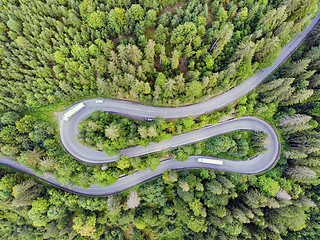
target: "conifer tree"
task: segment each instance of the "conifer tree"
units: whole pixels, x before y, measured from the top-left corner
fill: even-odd
[[[140,197],[138,195],[137,191],[135,190],[132,191],[131,190],[128,196],[127,202],[127,206],[131,209],[137,208],[140,204]]]

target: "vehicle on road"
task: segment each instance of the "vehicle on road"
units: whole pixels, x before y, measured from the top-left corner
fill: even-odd
[[[212,164],[219,165],[223,165],[223,161],[222,160],[218,160],[205,158],[198,158],[198,162]]]
[[[152,118],[147,118],[146,117],[145,121],[151,122],[155,120]]]
[[[84,103],[79,103],[78,105],[74,107],[70,110],[64,114],[64,118],[62,118],[66,121],[69,121],[70,117],[72,117],[72,116],[86,106],[85,105]]]

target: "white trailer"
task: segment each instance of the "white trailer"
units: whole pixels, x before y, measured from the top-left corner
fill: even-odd
[[[223,165],[223,161],[222,160],[218,160],[205,158],[198,158],[198,162],[211,164],[222,165]]]
[[[69,120],[71,116],[72,116],[86,106],[85,105],[84,103],[79,103],[78,105],[74,107],[66,113],[64,115],[64,120],[67,121]]]

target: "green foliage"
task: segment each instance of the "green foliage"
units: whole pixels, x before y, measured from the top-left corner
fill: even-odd
[[[115,182],[122,173],[129,174],[135,169],[156,169],[160,160],[170,156],[183,161],[193,154],[246,160],[262,150],[267,137],[260,133],[236,132],[168,152],[131,159],[124,157],[109,166],[87,166],[79,163],[63,151],[50,124],[39,119],[45,118],[39,107],[64,102],[73,102],[74,98],[86,98],[95,95],[133,100],[154,105],[175,106],[198,101],[207,95],[213,96],[239,84],[252,73],[272,63],[283,45],[300,30],[317,8],[318,0],[298,1],[190,1],[186,2],[168,1],[113,2],[87,0],[79,1],[2,1],[0,31],[0,112],[0,153],[17,159],[17,161],[30,167],[40,174],[52,174],[63,183],[87,187],[96,182],[106,186]],[[113,155],[121,148],[137,145],[147,145],[152,141],[157,142],[183,132],[202,127],[209,123],[217,123],[220,117],[229,113],[234,116],[253,115],[273,121],[280,129],[283,152],[276,167],[262,176],[243,176],[206,170],[174,171],[167,172],[161,177],[140,186],[134,191],[104,198],[82,197],[38,183],[19,174],[0,170],[0,232],[3,239],[144,239],[148,238],[161,239],[282,239],[319,239],[319,215],[314,203],[319,204],[318,188],[319,156],[318,121],[319,113],[319,28],[309,38],[307,47],[299,49],[291,61],[256,90],[225,110],[195,119],[188,118],[174,122],[166,122],[161,118],[149,123],[96,112],[79,126],[81,141]]]
[[[5,125],[14,125],[15,123],[15,122],[19,121],[21,117],[20,116],[18,113],[14,112],[8,112],[4,113],[1,117],[1,123]]]
[[[150,122],[139,121],[111,114],[100,112],[102,111],[95,111],[91,116],[80,123],[79,128],[79,138],[82,143],[99,148],[110,155],[118,154],[118,150],[130,147],[130,146],[141,145],[147,146],[152,141],[159,142],[172,136],[168,134],[166,128],[161,129],[157,122],[161,120],[160,119]]]
[[[104,12],[98,10],[91,13],[88,17],[88,26],[92,28],[102,28],[105,24],[105,19],[106,17]]]
[[[259,176],[256,186],[261,189],[262,192],[269,196],[274,196],[279,192],[280,188],[280,186],[278,182],[271,178],[267,177],[264,175],[260,177]]]
[[[191,22],[187,22],[182,25],[179,25],[172,33],[172,35],[170,41],[173,44],[177,45],[182,43],[183,45],[190,44],[193,38],[196,36],[197,32],[197,28],[195,24]]]
[[[96,230],[95,226],[96,222],[96,218],[94,215],[88,216],[84,216],[81,214],[80,216],[76,216],[73,221],[74,221],[73,228],[76,232],[82,236],[87,237],[92,237]]]
[[[131,18],[135,21],[139,21],[143,19],[144,15],[144,9],[138,4],[132,4],[129,10],[128,11],[129,14]]]
[[[61,1],[24,1],[18,4],[4,3],[0,11],[3,20],[0,29],[0,89],[0,111],[14,110],[23,111],[63,102],[72,102],[76,99],[90,97],[94,95],[127,99],[155,105],[175,106],[198,101],[200,97],[216,95],[231,88],[240,83],[253,72],[273,63],[284,43],[288,42],[293,35],[300,30],[313,13],[312,6],[316,6],[317,0],[313,0],[306,3],[299,1],[291,4],[291,0],[283,3],[260,1],[255,3],[244,1],[238,3],[231,1],[227,3],[216,1],[210,3],[202,0],[197,2],[191,1],[180,3],[176,1],[111,2],[87,0],[79,1]],[[177,77],[181,72],[186,79],[182,82],[173,81],[167,86],[157,87],[154,80],[159,73],[163,73],[168,81]],[[297,98],[302,97],[307,100],[309,92],[297,91],[293,98],[285,100],[284,104],[288,105],[298,102]],[[215,83],[203,87],[203,82],[211,73],[218,74]],[[151,39],[164,46],[154,52],[154,44]],[[189,70],[198,70],[197,77],[193,77]],[[288,67],[298,71],[306,64],[301,64],[300,68]],[[245,115],[246,109],[242,106],[240,109]],[[302,78],[301,87],[307,82]],[[214,85],[221,89],[213,89]]]
[[[34,226],[38,227],[45,226],[46,224],[47,219],[46,216],[47,209],[49,205],[49,204],[46,199],[40,198],[38,198],[32,202],[32,207],[28,213],[29,216]]]

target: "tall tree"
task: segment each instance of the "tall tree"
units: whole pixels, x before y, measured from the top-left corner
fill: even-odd
[[[175,49],[172,54],[171,65],[172,69],[177,69],[179,65],[180,56],[180,52],[179,51]]]
[[[113,124],[110,125],[105,128],[105,136],[109,138],[109,139],[113,141],[114,140],[120,137],[120,130],[118,126]]]
[[[140,197],[139,197],[137,192],[136,190],[132,190],[132,192],[131,190],[128,196],[127,202],[127,206],[131,209],[133,209],[139,206],[140,204]]]

